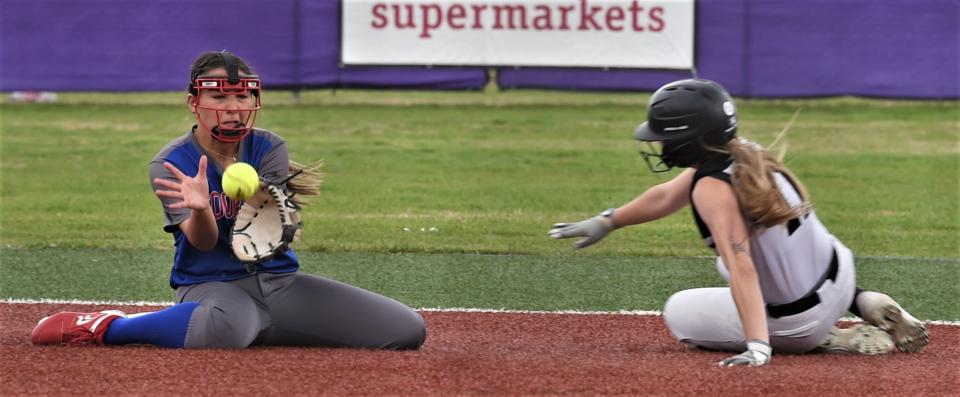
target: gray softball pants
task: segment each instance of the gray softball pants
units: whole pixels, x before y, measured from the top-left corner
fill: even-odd
[[[418,313],[401,303],[389,298],[343,283],[308,274],[294,272],[281,274],[257,273],[242,279],[225,282],[210,282],[179,287],[176,292],[177,303],[195,302],[199,304],[191,316],[185,344],[185,348],[243,348],[253,345],[343,347],[382,349],[418,349],[426,339],[425,323]]]

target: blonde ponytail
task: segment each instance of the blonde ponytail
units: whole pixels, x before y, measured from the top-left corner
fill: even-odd
[[[321,171],[323,164],[323,160],[307,165],[290,160],[289,170],[292,177],[287,183],[287,188],[295,194],[292,199],[294,203],[302,207],[310,203],[303,196],[315,196],[320,194],[319,188],[322,182],[323,173]]]
[[[733,188],[743,211],[755,228],[763,227],[768,228],[809,213],[811,207],[806,189],[800,181],[775,157],[760,145],[743,138],[738,138],[728,142],[725,148],[734,160],[732,179]],[[800,205],[791,207],[782,195],[774,177],[775,172],[781,173],[795,184],[802,201]]]

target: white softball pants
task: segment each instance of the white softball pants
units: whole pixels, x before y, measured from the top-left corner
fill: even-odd
[[[665,305],[663,315],[668,328],[678,341],[695,346],[717,350],[740,352],[746,349],[745,335],[730,288],[702,288],[680,291],[669,298]],[[837,281],[826,280],[818,290],[821,302],[802,313],[776,318],[767,317],[772,349],[778,353],[803,353],[812,350],[821,343],[838,319],[847,312],[853,301],[856,283],[853,256],[851,251],[840,242],[834,241],[838,262]]]

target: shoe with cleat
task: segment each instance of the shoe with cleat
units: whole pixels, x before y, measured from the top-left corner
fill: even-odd
[[[900,305],[887,295],[871,291],[866,291],[857,296],[857,304],[860,309],[863,320],[878,327],[890,334],[898,350],[905,352],[919,352],[929,343],[929,334],[923,322],[915,318],[904,310]]]
[[[889,334],[876,326],[865,324],[859,324],[851,328],[842,328],[834,327],[823,341],[817,348],[829,353],[843,353],[869,355],[877,355],[890,353],[894,348],[894,342]]]
[[[126,317],[125,313],[115,310],[108,310],[99,312],[86,313],[78,312],[61,312],[41,319],[32,331],[31,342],[36,345],[69,345],[73,346],[90,344],[97,345],[104,345],[103,339],[110,324],[118,318]]]

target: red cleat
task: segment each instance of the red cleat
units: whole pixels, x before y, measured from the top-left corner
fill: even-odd
[[[103,338],[111,322],[121,317],[126,317],[126,313],[116,310],[109,310],[98,312],[87,313],[75,312],[61,312],[41,319],[32,331],[31,342],[36,345],[69,345],[73,346],[90,344],[103,345]]]

